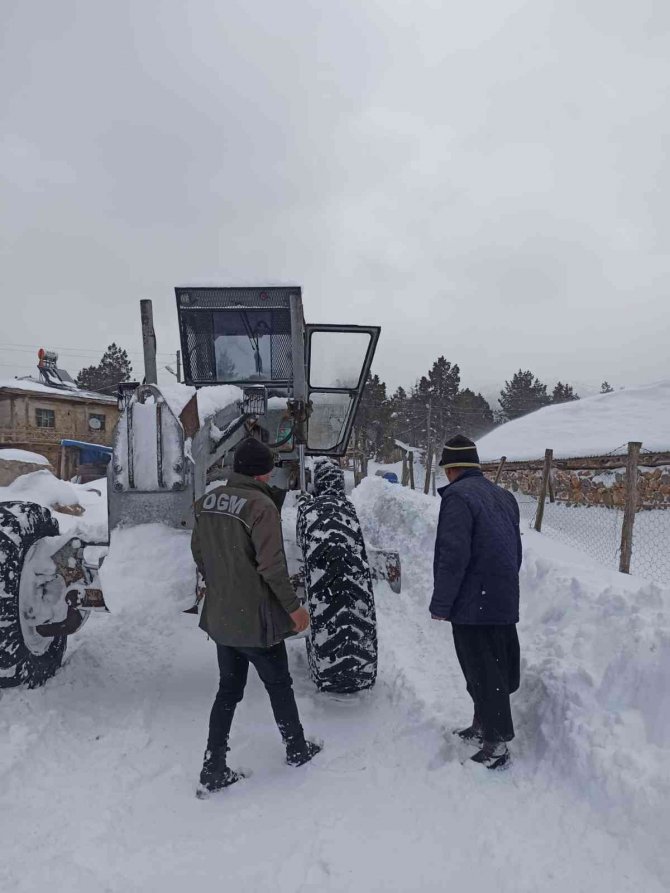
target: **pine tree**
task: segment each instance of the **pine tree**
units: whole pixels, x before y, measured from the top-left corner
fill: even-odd
[[[573,387],[566,383],[564,384],[559,381],[553,390],[551,402],[554,404],[564,403],[580,399],[578,394],[575,393]]]
[[[396,439],[407,441],[411,427],[411,407],[410,398],[404,388],[398,387],[389,400],[389,418],[387,440],[385,451],[385,459],[390,459],[393,453]]]
[[[390,407],[386,392],[386,384],[380,380],[379,376],[370,373],[366,382],[356,416],[354,442],[368,455],[375,457],[382,453],[387,435],[390,418]]]
[[[606,380],[602,382],[601,387],[600,393],[611,393],[615,390],[614,389]]]
[[[130,380],[132,368],[127,352],[112,342],[107,348],[98,365],[84,368],[80,371],[75,380],[78,387],[85,389],[102,393],[111,394],[115,391],[119,383]]]
[[[541,382],[530,370],[523,371],[519,369],[514,375],[511,381],[506,381],[504,388],[501,392],[499,402],[507,420],[512,420],[534,411],[549,404],[551,400],[547,393],[547,386]]]
[[[495,427],[494,414],[489,404],[480,392],[476,394],[469,388],[465,388],[458,393],[455,399],[455,418],[459,432],[474,440],[491,430]]]
[[[434,363],[427,376],[421,378],[413,390],[411,400],[411,408],[413,444],[426,447],[429,439],[440,442],[458,432],[455,403],[460,385],[460,367],[456,364],[451,364],[442,355]],[[429,404],[431,408],[431,438],[427,429],[427,417]]]

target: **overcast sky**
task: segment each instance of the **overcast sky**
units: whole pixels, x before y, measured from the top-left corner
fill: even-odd
[[[1,177],[1,378],[29,372],[35,347],[60,348],[62,364],[73,372],[96,359],[111,340],[129,348],[140,372],[139,298],[153,298],[161,360],[179,347],[173,289],[177,284],[292,281],[302,285],[309,322],[379,323],[384,327],[374,368],[391,386],[411,384],[441,354],[460,364],[463,384],[492,393],[521,366],[552,385],[559,378],[597,387],[604,377],[617,386],[667,378],[670,331],[670,3],[666,0],[377,0],[258,0],[141,0],[4,0],[0,5]]]

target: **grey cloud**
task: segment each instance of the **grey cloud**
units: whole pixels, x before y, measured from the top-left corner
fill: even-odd
[[[4,311],[4,340],[15,345],[39,341],[99,348],[114,340],[139,351],[137,300],[154,297],[160,350],[178,347],[172,286],[190,281],[289,280],[304,284],[307,315],[314,320],[384,324],[376,368],[392,384],[410,384],[440,352],[461,365],[465,384],[491,390],[524,365],[545,379],[640,381],[666,374],[668,264],[670,19],[666,3],[613,1],[574,5],[552,0],[490,0],[476,4],[361,0],[335,4],[296,2],[104,3],[43,0],[30,5],[7,2],[0,13],[4,44],[0,64],[3,130],[2,294],[18,296]],[[25,373],[29,358],[18,353],[3,357]]]

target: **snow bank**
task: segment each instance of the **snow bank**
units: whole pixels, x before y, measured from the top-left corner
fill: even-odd
[[[515,748],[524,764],[572,786],[620,832],[632,821],[652,842],[666,820],[670,791],[670,687],[666,684],[670,674],[670,590],[601,568],[579,553],[531,531],[523,531],[524,559],[521,576],[522,687],[512,702],[518,730]],[[440,500],[369,477],[352,494],[368,542],[401,551],[404,600],[419,617],[426,617],[432,589],[432,556]],[[416,697],[433,716],[445,699],[444,681],[425,679],[424,655],[400,655],[410,677],[416,675]],[[420,635],[432,646],[433,630],[421,628]]]
[[[101,580],[107,606],[114,614],[141,615],[139,622],[153,624],[161,617],[168,617],[170,624],[179,612],[192,607],[195,601],[196,571],[190,549],[191,531],[176,530],[161,524],[147,524],[128,528],[119,528],[112,532],[109,554],[101,568]]]
[[[0,497],[3,501],[13,499],[34,502],[49,507],[56,503],[64,505],[74,505],[79,504],[79,490],[77,486],[57,478],[49,471],[45,469],[32,472],[18,477],[12,484],[2,488],[2,493]]]
[[[19,476],[13,483],[5,487],[0,487],[0,502],[13,501],[33,502],[48,508],[59,523],[60,532],[80,535],[89,542],[104,543],[107,538],[107,516],[106,483],[105,479],[81,485],[70,483],[59,479],[46,469]],[[83,513],[79,516],[57,511],[53,506],[58,506],[78,506]]]
[[[49,460],[45,457],[39,454],[29,451],[18,449],[10,449],[0,448],[0,460],[30,463],[37,465],[50,465]]]
[[[670,450],[670,379],[649,386],[630,388],[544,408],[504,425],[485,436],[478,443],[479,456],[485,462],[497,461],[504,454],[509,460],[520,461],[543,457],[547,448],[553,448],[555,458],[565,458],[607,454],[630,441],[641,441],[645,449],[657,451]]]
[[[209,386],[197,388],[178,383],[161,386],[161,392],[174,414],[178,417],[193,395],[197,393],[197,399],[200,424],[204,425],[207,419],[220,410],[243,399],[243,391],[238,387],[231,385],[223,385]],[[283,400],[284,408],[287,402]]]
[[[568,551],[529,531],[524,537],[526,549],[522,572],[523,618],[520,632],[526,657],[520,706],[528,750],[541,762],[547,759],[556,772],[585,787],[593,801],[607,810],[621,805],[640,827],[660,828],[670,795],[670,689],[666,683],[670,675],[670,590],[595,567],[574,566]]]

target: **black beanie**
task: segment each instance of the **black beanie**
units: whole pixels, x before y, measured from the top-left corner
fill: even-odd
[[[253,477],[270,473],[274,467],[274,455],[270,449],[258,440],[250,437],[241,442],[234,451],[234,472]]]
[[[442,454],[439,465],[444,468],[457,468],[461,467],[466,468],[471,467],[480,468],[480,462],[475,443],[469,439],[462,435],[456,435],[446,442]]]

